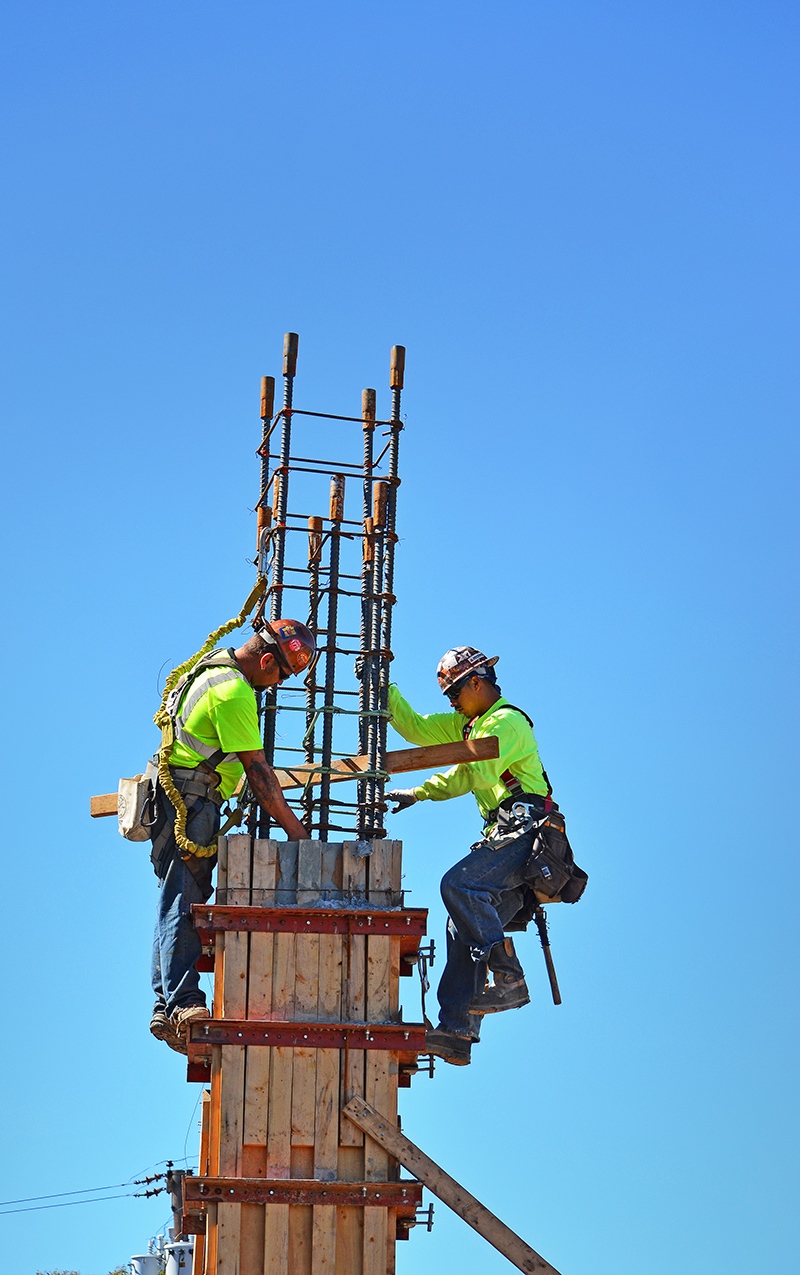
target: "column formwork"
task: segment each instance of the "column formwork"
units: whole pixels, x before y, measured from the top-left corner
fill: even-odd
[[[194,907],[195,923],[214,964],[213,1019],[191,1025],[188,1079],[205,1082],[198,1174],[184,1180],[184,1229],[197,1235],[192,1275],[392,1275],[396,1240],[407,1237],[421,1199],[421,1183],[401,1179],[398,1162],[347,1119],[341,1108],[358,1096],[395,1123],[399,1085],[408,1085],[424,1043],[424,1024],[402,1022],[400,975],[413,970],[428,913],[403,907],[401,842],[287,842],[236,835],[221,839],[218,888],[214,902]]]

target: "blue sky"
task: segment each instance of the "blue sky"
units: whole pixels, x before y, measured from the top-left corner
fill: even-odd
[[[518,944],[536,994],[527,1010],[495,1017],[470,1069],[441,1068],[402,1097],[404,1129],[567,1275],[723,1275],[789,1270],[796,1253],[795,1061],[796,719],[794,552],[797,538],[798,8],[785,3],[436,3],[376,4],[54,3],[7,1],[2,20],[3,400],[5,447],[6,971],[2,1200],[117,1183],[196,1147],[195,1097],[176,1058],[149,1038],[148,954],[156,886],[144,854],[88,815],[88,795],[111,789],[152,751],[159,670],[179,661],[240,604],[252,580],[259,377],[279,371],[283,332],[299,331],[298,405],[357,413],[363,386],[375,385],[386,410],[389,346],[406,344],[394,669],[401,688],[419,709],[439,709],[434,666],[445,648],[467,641],[499,654],[502,690],[529,712],[590,890],[577,908],[552,909],[552,938],[565,1004],[553,1008],[533,936]],[[14,1214],[2,1221],[4,1264],[17,1275],[64,1266],[99,1275],[143,1248],[168,1215],[159,1198]],[[469,800],[408,810],[390,825],[405,841],[406,883],[442,940],[438,878],[477,834],[476,809]],[[508,1265],[439,1205],[434,1229],[399,1247],[398,1272],[485,1274]]]

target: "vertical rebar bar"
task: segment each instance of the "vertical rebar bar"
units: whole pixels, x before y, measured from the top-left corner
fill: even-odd
[[[323,769],[320,787],[319,840],[326,841],[330,819],[330,769],[332,756],[333,719],[338,611],[340,539],[341,522],[344,516],[345,479],[343,475],[335,474],[331,480],[330,520],[332,524],[330,538],[326,648],[325,684],[321,764]]]
[[[256,563],[258,576],[263,577],[267,570],[267,555],[272,516],[272,511],[268,501],[266,487],[269,477],[269,436],[274,408],[274,397],[275,381],[274,377],[264,375],[261,382],[261,395],[260,412],[262,423],[262,436],[260,452],[260,481],[259,488],[260,496],[256,507],[257,521],[257,550]],[[251,825],[255,822],[256,826],[260,826],[262,816],[260,810],[256,806],[254,819],[252,807],[248,817]],[[263,691],[256,689],[256,703],[259,720],[261,716],[264,696]],[[262,612],[263,600],[257,611],[257,616]]]
[[[316,638],[319,628],[318,610],[319,606],[319,576],[323,539],[323,518],[311,516],[308,521],[309,532],[308,553],[309,593],[308,626]],[[315,758],[315,730],[314,721],[316,710],[316,680],[317,674],[316,665],[307,674],[304,682],[306,690],[306,717],[305,756],[306,762],[313,763]],[[310,785],[304,804],[304,816],[307,829],[311,831],[314,804],[313,785]]]
[[[288,505],[289,465],[291,438],[291,413],[293,398],[293,384],[296,368],[298,337],[297,333],[286,333],[284,340],[283,374],[284,380],[284,397],[282,418],[279,468],[274,480],[274,550],[272,563],[270,605],[270,621],[281,617],[286,533],[286,517]],[[274,764],[277,705],[277,687],[268,689],[265,694],[264,749],[266,759],[270,766]],[[269,820],[263,813],[259,821],[259,836],[266,837],[269,831]]]
[[[392,395],[388,483],[383,580],[381,643],[379,701],[378,706],[382,712],[386,712],[388,701],[389,669],[391,654],[394,562],[394,553],[397,540],[396,529],[396,511],[397,491],[400,481],[398,474],[400,432],[403,428],[400,415],[401,396],[404,380],[405,346],[394,346],[391,351],[390,384]],[[376,718],[378,740],[376,770],[383,770],[385,762],[387,721],[386,716]],[[385,781],[380,779],[376,784],[376,805],[383,805]]]
[[[284,357],[283,361],[284,393],[279,467],[275,480],[275,551],[271,581],[270,620],[276,620],[281,616],[282,608],[283,572],[284,568],[289,479],[289,465],[291,438],[291,418],[293,398],[293,384],[296,368],[298,345],[298,334],[286,333],[284,341]]]
[[[386,501],[381,497],[380,488],[386,488],[386,483],[377,483],[374,489],[372,551],[372,570],[370,584],[370,627],[369,692],[370,714],[368,721],[368,769],[373,775],[378,766],[380,750],[380,718],[375,714],[380,704],[380,684],[381,662],[380,657],[383,578],[384,566]],[[378,789],[376,781],[372,778],[369,782],[367,802],[369,816],[368,839],[382,835],[380,812],[377,807]]]
[[[360,668],[359,697],[359,751],[364,754],[368,748],[370,718],[364,714],[373,711],[370,646],[372,605],[370,597],[373,545],[372,518],[372,483],[373,449],[376,409],[376,393],[374,389],[365,389],[362,393],[362,412],[364,441],[362,514],[364,530],[361,579]],[[358,781],[358,804],[357,831],[359,839],[364,839],[369,822],[366,806],[373,798],[371,781]]]

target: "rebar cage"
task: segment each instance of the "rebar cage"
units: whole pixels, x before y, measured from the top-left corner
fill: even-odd
[[[386,728],[391,640],[399,444],[405,348],[392,347],[390,371],[391,406],[389,419],[377,419],[375,389],[363,390],[360,417],[302,410],[292,403],[299,336],[287,332],[284,343],[282,409],[274,411],[275,379],[263,377],[261,397],[260,495],[257,502],[258,534],[257,571],[268,584],[254,622],[265,615],[271,620],[288,616],[306,623],[316,637],[320,657],[300,686],[295,681],[258,693],[266,759],[276,770],[313,765],[313,772],[304,772],[301,797],[289,800],[310,832],[325,842],[333,831],[368,840],[384,837]],[[328,459],[341,445],[340,433],[352,440],[356,424],[361,426],[364,450],[360,460]],[[261,810],[252,820],[260,837],[269,835],[269,817]],[[358,767],[346,767],[344,760],[358,754]],[[357,768],[359,780],[339,781]]]

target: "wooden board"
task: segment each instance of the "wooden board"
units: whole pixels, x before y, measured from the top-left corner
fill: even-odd
[[[220,1048],[219,1131],[218,1173],[222,1176],[240,1176],[242,1171],[245,1064],[245,1051],[240,1046],[228,1045]],[[249,940],[248,934],[227,933],[224,944],[222,1001],[224,1017],[233,1018],[242,1016],[246,1013]],[[247,835],[238,834],[227,837],[227,899],[245,906],[250,902],[251,864],[251,838]],[[219,1203],[217,1211],[217,1256],[218,1268],[233,1275],[240,1275],[241,1205]]]
[[[410,773],[415,771],[496,758],[499,754],[497,737],[491,737],[386,752],[385,769],[390,774]],[[304,787],[308,782],[317,783],[323,776],[311,766],[302,766],[276,769],[275,773],[282,789]],[[337,773],[331,776],[332,783],[357,777],[369,768],[369,760],[364,754],[334,761],[331,768]],[[117,815],[118,793],[109,793],[90,797],[90,815],[94,818]]]

